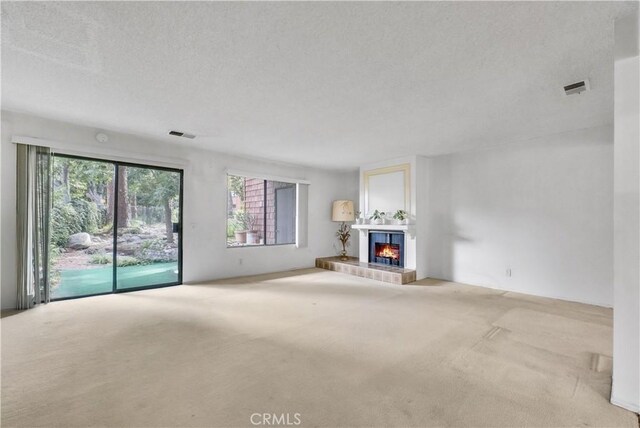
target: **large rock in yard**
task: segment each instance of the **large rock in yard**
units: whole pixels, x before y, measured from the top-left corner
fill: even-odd
[[[70,236],[68,240],[67,248],[78,250],[85,249],[89,248],[92,244],[91,236],[87,233],[81,232],[82,233],[77,233]]]
[[[118,255],[120,255],[133,256],[139,248],[139,246],[134,243],[128,243],[124,242],[126,243],[118,243],[117,249],[118,251]]]
[[[137,257],[154,263],[165,262],[170,262],[178,260],[178,248],[166,248],[164,249],[143,249],[136,255]]]

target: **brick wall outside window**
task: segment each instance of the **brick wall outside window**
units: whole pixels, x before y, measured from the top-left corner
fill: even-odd
[[[264,213],[264,179],[247,178],[245,181],[245,211],[254,218],[254,229],[258,231],[260,238],[264,238],[264,219],[263,221]]]

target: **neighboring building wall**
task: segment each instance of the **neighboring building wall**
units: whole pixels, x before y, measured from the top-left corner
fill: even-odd
[[[264,237],[263,219],[264,213],[264,200],[263,196],[264,192],[264,179],[248,178],[245,181],[245,209],[246,213],[252,216],[254,220],[254,225],[253,229],[259,231],[259,236],[262,240]]]
[[[266,236],[266,243],[271,244],[275,243],[275,193],[276,183],[272,181],[267,181],[267,191],[266,198],[267,202],[266,211],[267,209],[266,218],[267,227]]]

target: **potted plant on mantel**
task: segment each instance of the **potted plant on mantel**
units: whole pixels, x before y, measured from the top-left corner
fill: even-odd
[[[404,210],[397,210],[393,217],[397,222],[397,224],[408,224],[408,220],[409,218],[408,213]]]
[[[380,212],[380,211],[376,209],[374,211],[370,217],[370,221],[371,220],[373,224],[380,225],[384,223],[385,212]]]

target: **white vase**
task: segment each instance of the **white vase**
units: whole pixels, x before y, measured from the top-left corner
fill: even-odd
[[[259,235],[257,231],[248,231],[246,237],[246,243],[256,245],[254,244],[259,244]]]

